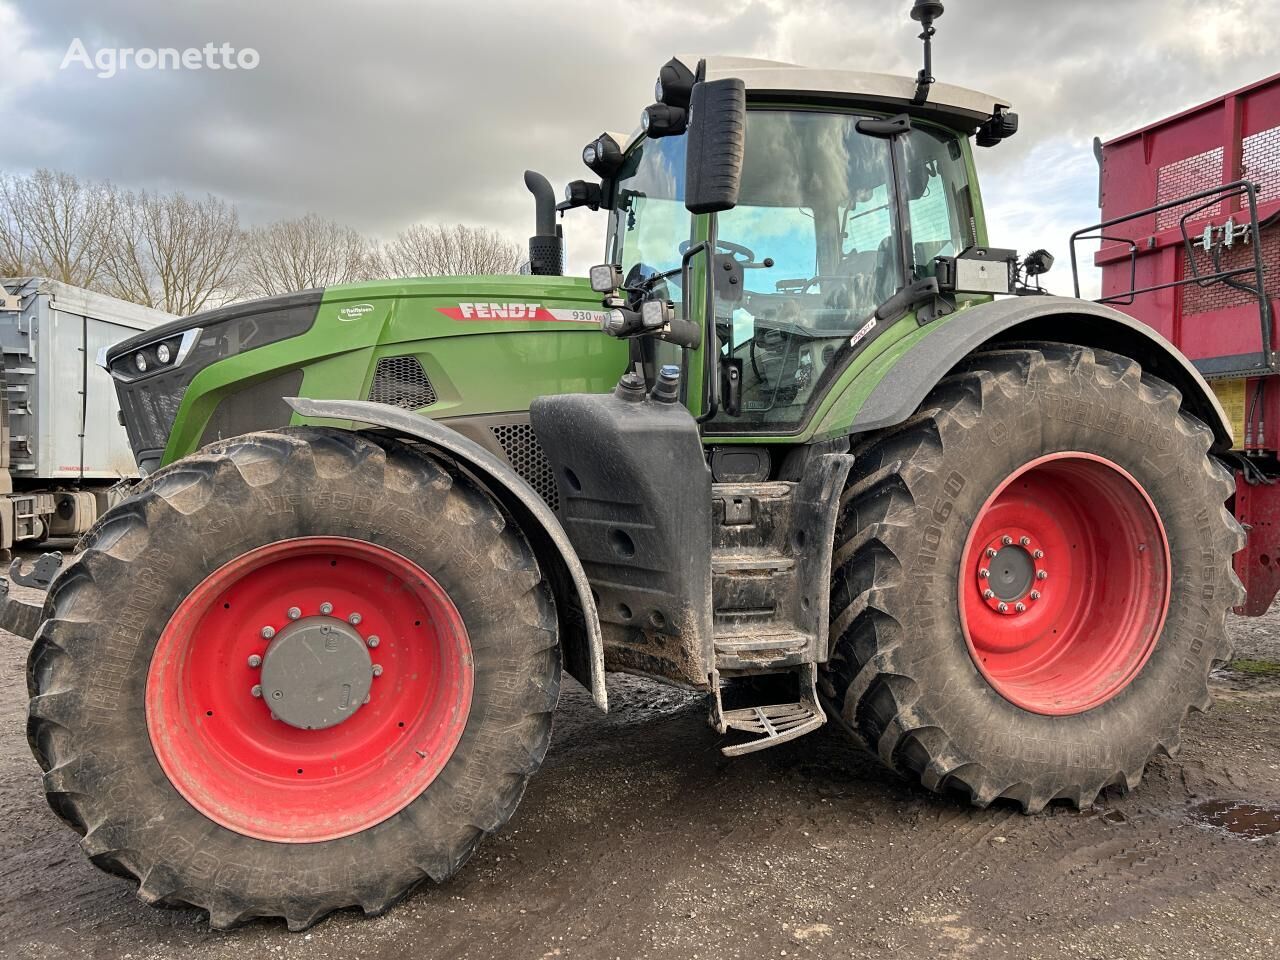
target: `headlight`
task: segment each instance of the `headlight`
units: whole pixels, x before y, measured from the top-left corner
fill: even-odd
[[[582,155],[583,162],[590,168],[596,163],[598,155],[595,143],[593,142],[584,148]]]
[[[172,335],[161,340],[141,344],[134,352],[122,354],[105,367],[115,379],[126,382],[158,375],[181,365],[197,342],[201,332],[200,328],[192,328],[179,334]],[[105,365],[105,353],[99,360],[100,365]]]

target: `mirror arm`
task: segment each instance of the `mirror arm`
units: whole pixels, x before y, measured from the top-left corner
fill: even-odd
[[[709,215],[708,238],[699,245],[707,251],[707,267],[704,288],[704,323],[702,348],[704,352],[704,395],[707,400],[706,410],[694,420],[700,424],[710,420],[718,413],[719,401],[718,337],[714,320],[714,251],[716,246],[718,218],[714,212]]]

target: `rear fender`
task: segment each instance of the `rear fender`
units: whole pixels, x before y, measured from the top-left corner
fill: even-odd
[[[1144,370],[1169,382],[1181,392],[1185,409],[1208,425],[1215,434],[1214,452],[1225,452],[1232,447],[1232,427],[1219,401],[1192,363],[1155,330],[1111,307],[1073,298],[1046,296],[1005,299],[968,308],[940,325],[906,352],[875,386],[855,414],[849,432],[860,433],[895,425],[909,419],[932,388],[964,358],[975,352],[1016,341],[1046,341],[1108,350],[1135,359]]]
[[[566,671],[585,686],[600,709],[607,710],[602,637],[598,614],[584,569],[554,513],[528,483],[507,464],[482,447],[453,430],[419,414],[376,402],[286,398],[286,402],[302,417],[365,423],[420,442],[461,464],[481,481],[518,523],[531,544],[555,592]]]

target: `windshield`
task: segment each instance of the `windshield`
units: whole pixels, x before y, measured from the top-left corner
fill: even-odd
[[[683,203],[685,171],[685,137],[640,140],[627,156],[618,176],[613,213],[611,262],[622,265],[625,284],[629,286],[651,275],[679,267],[682,247],[690,238],[691,218]],[[671,299],[679,300],[679,276],[668,281]]]

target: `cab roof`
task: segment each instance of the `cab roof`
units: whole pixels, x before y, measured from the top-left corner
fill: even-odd
[[[966,132],[972,132],[999,108],[1006,109],[1012,105],[1003,98],[937,81],[930,87],[927,102],[920,107],[910,104],[916,89],[916,78],[868,72],[815,68],[774,60],[725,56],[698,57],[681,55],[677,57],[693,71],[701,58],[706,60],[706,80],[736,77],[745,82],[749,100],[794,100],[859,105],[882,110],[897,110],[941,123]]]

